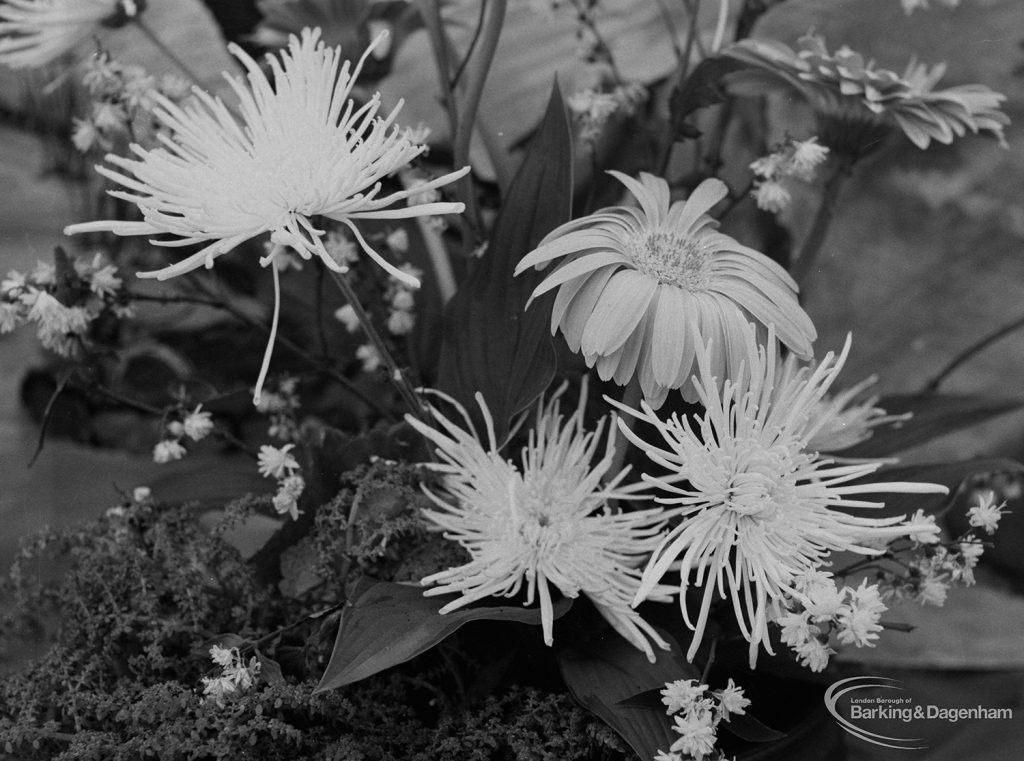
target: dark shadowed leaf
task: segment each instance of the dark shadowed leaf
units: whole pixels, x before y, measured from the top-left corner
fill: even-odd
[[[767,726],[753,716],[749,712],[741,715],[730,715],[729,720],[721,722],[719,729],[724,729],[739,738],[748,742],[758,743],[775,742],[785,738],[786,734]]]
[[[506,606],[464,608],[441,616],[437,611],[453,599],[454,595],[424,597],[422,587],[379,581],[361,595],[344,612],[330,661],[317,687],[316,692],[333,689],[362,680],[381,671],[409,660],[444,640],[467,622],[478,620],[508,621],[534,625],[541,625],[540,609]],[[555,619],[569,610],[572,601],[564,598],[554,605]]]
[[[701,61],[686,78],[673,92],[670,99],[670,112],[674,138],[678,140],[695,137],[693,127],[683,122],[688,116],[699,109],[720,103],[724,100],[724,93],[721,86],[721,82],[724,76],[741,67],[737,61],[727,58],[710,57]]]
[[[275,660],[267,656],[257,649],[255,655],[260,665],[260,676],[269,684],[273,686],[277,686],[285,684],[280,664]]]
[[[667,682],[700,677],[697,669],[677,655],[680,651],[679,645],[663,632],[658,632],[674,646],[672,652],[657,651],[657,661],[651,664],[644,654],[615,633],[610,633],[588,646],[566,647],[559,652],[559,665],[569,691],[579,703],[603,720],[622,737],[641,758],[651,759],[659,749],[667,751],[675,739],[670,720],[661,705],[649,705],[643,694],[662,689]]]
[[[952,504],[952,499],[956,492],[967,479],[990,473],[1024,474],[1024,464],[1008,458],[984,458],[948,463],[926,464],[886,469],[863,479],[867,483],[903,481],[941,484],[949,488],[949,495],[937,494],[878,494],[876,499],[885,501],[885,506],[879,509],[851,510],[855,514],[877,518],[909,514],[921,509],[928,513],[938,513]],[[869,500],[876,497],[868,493],[864,498]]]
[[[883,397],[876,405],[892,416],[909,412],[914,415],[910,420],[876,429],[872,437],[854,446],[842,451],[843,456],[868,458],[885,457],[924,443],[957,430],[981,423],[989,419],[1023,408],[1024,399],[995,399],[979,396],[962,396],[931,394],[915,394],[911,395],[895,395]]]
[[[542,394],[554,375],[556,360],[549,329],[552,294],[537,300],[526,310],[527,301],[545,273],[531,270],[513,278],[514,267],[547,233],[570,218],[572,186],[572,155],[571,132],[560,91],[556,82],[542,123],[525,160],[512,183],[485,254],[477,261],[446,309],[439,387],[473,410],[475,392],[482,393],[494,417],[498,439],[502,438],[510,419]]]

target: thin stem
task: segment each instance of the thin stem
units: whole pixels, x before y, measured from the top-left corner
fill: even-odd
[[[470,164],[471,138],[484,87],[499,41],[506,13],[507,0],[488,0],[485,12],[481,20],[481,32],[478,52],[473,56],[472,66],[467,67],[465,93],[458,111],[458,122],[453,141],[453,164],[457,169]],[[466,205],[466,215],[475,231],[480,231],[482,226],[474,192],[472,174],[468,173],[458,180],[459,196]],[[464,247],[469,248],[465,240]]]
[[[800,250],[799,256],[793,265],[791,273],[797,283],[803,286],[811,271],[825,241],[833,218],[837,199],[844,182],[851,172],[852,163],[848,161],[841,161],[825,184],[821,201],[809,231]]]
[[[144,35],[167,59],[198,87],[205,89],[204,83],[192,69],[179,57],[166,44],[148,25],[144,20],[141,14],[137,14],[131,20]]]
[[[274,290],[274,307],[271,326],[268,340],[257,381],[254,388],[253,399],[253,405],[260,405],[262,389],[266,379],[278,330],[279,323],[281,294],[280,293],[280,278],[276,262],[271,261],[270,265],[272,273]]]
[[[422,216],[416,216],[415,221],[419,232],[423,240],[434,273],[435,281],[444,304],[455,294],[457,288],[456,281],[448,252],[440,235],[436,229],[429,224],[428,219]],[[408,189],[409,185],[406,177],[401,172],[398,176],[403,188]]]
[[[304,348],[284,335],[277,337],[277,342],[338,383],[350,393],[383,417],[389,416],[388,410],[376,400],[360,389],[348,378],[322,359],[315,357]],[[244,312],[236,308],[210,291],[202,280],[193,276],[188,281],[210,297],[209,301],[194,297],[149,296],[142,294],[130,294],[131,298],[168,303],[173,303],[180,300],[186,303],[200,303],[223,310],[245,324],[268,334],[270,330],[260,321],[254,319]]]
[[[681,87],[685,82],[689,74],[690,63],[693,47],[697,36],[697,24],[700,4],[699,0],[695,3],[691,0],[686,0],[685,4],[690,15],[685,47],[681,55],[679,75],[676,86]],[[672,118],[669,125],[669,131],[660,147],[660,153],[655,163],[660,169],[660,174],[665,177],[672,154],[672,150],[676,141],[675,136],[681,125]]]
[[[422,419],[427,420],[427,413],[409,381],[397,364],[380,335],[375,328],[369,315],[364,308],[353,288],[344,275],[331,271],[331,276],[348,302],[352,306],[361,325],[368,338],[377,351],[388,372],[389,380],[393,383],[412,413]]]
[[[640,384],[639,375],[635,375],[629,382],[624,389],[620,402],[624,405],[634,409],[639,409],[643,394]],[[612,463],[608,472],[612,478],[622,470],[629,447],[628,442],[623,440],[618,443],[614,453]],[[623,416],[619,418],[633,431],[633,418],[629,416]]]
[[[946,378],[975,355],[1001,339],[1024,327],[1024,316],[1021,316],[992,332],[984,336],[960,352],[951,360],[930,380],[924,385],[924,392],[935,392]]]
[[[707,684],[707,680],[711,669],[715,661],[718,641],[718,636],[714,636],[711,641],[708,657],[703,670],[698,684]]]

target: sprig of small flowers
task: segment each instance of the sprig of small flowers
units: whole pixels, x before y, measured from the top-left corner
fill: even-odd
[[[785,181],[789,177],[805,182],[813,181],[817,168],[827,160],[829,152],[828,148],[818,143],[817,136],[804,140],[790,140],[786,143],[777,147],[771,153],[752,162],[749,166],[755,177],[751,194],[760,209],[774,213],[779,213],[791,203],[791,193]]]
[[[295,444],[287,444],[280,448],[269,445],[261,445],[258,457],[258,469],[261,476],[277,479],[278,489],[273,499],[273,505],[276,512],[281,515],[288,514],[294,521],[299,517],[298,500],[304,490],[305,484],[303,477],[299,473],[299,463],[291,453]]]
[[[105,52],[99,52],[87,61],[82,80],[90,99],[89,112],[85,117],[73,119],[72,143],[82,154],[94,150],[110,151],[119,143],[127,141],[148,146],[156,144],[160,126],[152,112],[155,102],[152,93],[158,93],[172,101],[179,102],[188,96],[188,82],[172,74],[167,74],[158,79],[139,66],[125,65],[113,59]]]
[[[217,677],[202,677],[204,700],[212,700],[221,708],[225,707],[227,701],[233,695],[249,690],[255,685],[260,673],[260,663],[254,655],[246,664],[242,658],[238,648],[225,648],[214,644],[210,649],[210,656],[216,665],[222,668],[222,673]]]
[[[11,270],[0,283],[0,334],[10,333],[22,324],[35,324],[40,344],[64,357],[73,357],[89,332],[91,324],[106,308],[118,316],[128,316],[131,310],[120,301],[122,279],[116,275],[117,267],[107,262],[103,254],[97,253],[91,260],[83,259],[73,260],[73,272],[59,279],[56,265],[40,261],[30,273]]]
[[[654,757],[654,761],[681,761],[685,758],[701,761],[714,753],[717,736],[717,728],[721,721],[729,721],[731,715],[743,715],[750,702],[743,694],[743,690],[730,678],[726,687],[720,690],[710,691],[707,684],[700,684],[697,679],[679,680],[668,683],[661,693],[666,712],[674,721],[673,729],[680,737],[673,742],[668,752],[659,750]]]
[[[202,404],[198,404],[192,411],[180,414],[180,419],[172,419],[164,424],[164,437],[153,447],[153,461],[162,464],[182,459],[188,451],[182,442],[187,439],[196,442],[206,438],[215,428],[211,413],[202,409]]]

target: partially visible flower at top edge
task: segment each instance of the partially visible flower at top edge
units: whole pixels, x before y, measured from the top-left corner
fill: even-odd
[[[478,392],[477,400],[487,426],[486,439],[481,439],[464,407],[439,394],[461,414],[465,424],[457,424],[432,407],[436,428],[407,415],[406,420],[435,444],[440,463],[428,466],[443,476],[441,493],[426,492],[437,508],[423,513],[449,540],[456,541],[472,556],[468,563],[423,578],[423,585],[434,585],[425,596],[455,593],[462,595],[440,609],[442,615],[489,596],[513,597],[525,589],[527,606],[539,598],[544,641],[552,645],[554,612],[551,586],[572,599],[582,592],[620,635],[655,661],[652,643],[665,650],[669,646],[630,605],[640,578],[637,568],[657,545],[666,515],[660,507],[626,512],[609,507],[610,500],[635,500],[644,497],[646,484],[620,485],[629,468],[602,482],[614,462],[615,431],[606,418],[590,433],[582,428],[586,389],[582,391],[579,406],[567,419],[561,415],[559,399],[566,386],[538,404],[536,422],[518,464],[501,456],[487,405]],[[670,589],[652,588],[651,599],[668,602]],[[604,453],[599,452],[605,434]]]
[[[234,43],[228,48],[247,70],[248,88],[240,77],[225,75],[240,100],[241,126],[223,101],[195,87],[193,93],[200,103],[183,107],[154,92],[156,118],[174,134],[153,151],[132,145],[138,160],[108,155],[110,166],[98,166],[96,171],[124,187],[110,194],[138,206],[144,221],[109,220],[70,225],[64,233],[110,232],[118,236],[167,235],[150,243],[170,247],[207,243],[200,251],[158,271],[139,273],[140,277],[164,280],[204,266],[212,268],[215,258],[256,236],[270,231],[272,243],[290,247],[306,260],[315,255],[332,271],[345,272],[323,245],[325,231],[316,229],[309,218],[318,214],[345,224],[363,251],[391,275],[418,287],[417,283],[371,249],[352,220],[392,219],[462,212],[464,204],[443,202],[388,208],[411,194],[404,189],[379,198],[381,180],[406,166],[426,148],[411,142],[395,123],[401,103],[387,117],[378,117],[379,93],[359,107],[349,98],[366,56],[351,70],[347,61],[341,66],[341,50],[323,46],[319,30],[305,30],[277,57],[267,56],[274,78],[273,85],[252,58]],[[275,284],[275,308],[271,334],[253,399],[258,403],[276,333],[280,302],[277,267],[271,267]],[[426,183],[431,189],[448,184],[470,171],[467,166]],[[262,266],[272,264],[274,253],[259,259]]]
[[[916,9],[928,10],[930,7],[929,0],[901,0],[902,6],[904,11],[907,15],[911,15]],[[960,4],[960,0],[937,0],[939,4],[951,9],[957,8]]]
[[[711,364],[718,379],[733,375],[746,358],[744,332],[752,319],[760,326],[777,325],[777,338],[799,356],[810,359],[816,330],[796,298],[798,287],[786,271],[772,260],[715,229],[718,224],[707,212],[728,194],[725,184],[715,178],[703,181],[686,200],[671,203],[668,182],[645,172],[637,179],[612,171],[640,203],[640,208],[625,206],[609,207],[554,229],[516,267],[517,276],[530,267],[545,268],[551,261],[563,260],[533,292],[533,299],[557,287],[551,318],[551,333],[561,330],[571,350],[579,352],[600,377],[624,386],[636,375],[645,398],[654,409],[661,406],[671,389],[681,388],[685,400],[697,399],[691,379],[697,346],[712,339]]]
[[[888,415],[885,410],[877,407],[879,396],[875,395],[856,401],[863,393],[877,382],[877,376],[872,375],[840,392],[824,394],[814,405],[813,414],[817,421],[817,429],[810,435],[806,445],[808,451],[836,453],[869,439],[877,426],[898,424],[907,421],[912,417],[912,413]],[[776,382],[777,389],[787,388],[814,373],[816,362],[802,363],[793,355],[789,355],[780,365]]]
[[[723,54],[758,71],[752,80],[749,72],[742,70],[728,75],[727,86],[732,92],[764,94],[764,72],[801,93],[822,120],[822,141],[841,154],[858,156],[885,134],[892,122],[919,148],[926,149],[932,140],[947,144],[967,133],[990,132],[1006,147],[1003,129],[1010,120],[999,108],[1007,97],[982,85],[961,85],[939,90],[935,89],[946,68],[943,63],[932,67],[911,60],[903,75],[878,67],[847,47],[829,52],[822,37],[810,33],[799,40],[800,49],[796,51],[775,40],[744,39],[723,50]]]
[[[645,569],[635,602],[641,602],[675,564],[680,564],[680,603],[685,623],[695,632],[687,656],[692,660],[703,637],[716,589],[731,598],[740,630],[748,642],[752,669],[761,644],[772,653],[766,630],[769,618],[776,618],[787,596],[802,598],[795,581],[823,565],[833,550],[876,556],[883,551],[867,545],[876,540],[908,535],[918,530],[903,517],[871,518],[844,512],[848,508],[881,508],[884,502],[860,500],[859,495],[890,493],[947,493],[943,485],[909,482],[862,482],[884,464],[873,460],[841,464],[808,450],[808,442],[823,423],[821,401],[836,378],[849,352],[849,338],[840,357],[829,352],[812,372],[781,378],[773,334],[764,346],[758,346],[752,325],[744,336],[754,360],[718,386],[708,346],[698,348],[696,390],[705,411],[693,421],[676,415],[661,420],[646,402],[637,411],[610,400],[615,407],[655,427],[659,442],[644,441],[620,420],[622,432],[654,462],[670,471],[667,477],[643,476],[661,492],[655,501],[676,509],[682,521],[664,538]],[[688,608],[686,591],[692,586],[703,589],[695,622]]]
[[[13,69],[38,68],[52,62],[90,37],[99,25],[111,25],[135,16],[139,10],[139,3],[122,0],[5,0],[0,6],[0,64]]]

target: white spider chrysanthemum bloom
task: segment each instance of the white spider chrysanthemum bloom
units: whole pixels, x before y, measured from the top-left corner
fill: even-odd
[[[556,259],[563,260],[534,291],[534,298],[557,287],[551,318],[551,333],[560,328],[571,350],[581,353],[602,379],[626,385],[635,375],[648,403],[658,409],[672,389],[681,388],[684,397],[692,402],[696,398],[690,381],[697,345],[691,337],[696,336],[701,344],[713,339],[712,362],[719,377],[734,374],[743,360],[743,334],[749,321],[776,325],[778,338],[797,354],[809,359],[816,330],[797,300],[797,285],[784,269],[764,255],[715,230],[718,223],[706,213],[728,194],[725,184],[715,179],[704,180],[685,201],[670,203],[670,188],[664,179],[642,172],[639,181],[613,170],[612,174],[635,196],[641,207],[613,206],[559,226],[517,264],[516,275],[531,267],[543,268]],[[684,328],[695,325],[696,333]]]
[[[247,70],[248,87],[239,76],[224,75],[240,101],[241,125],[221,99],[194,88],[198,104],[182,107],[156,92],[154,114],[174,135],[160,137],[162,147],[150,150],[132,144],[137,160],[108,154],[109,166],[96,167],[98,172],[124,188],[110,193],[139,207],[144,221],[109,220],[70,225],[65,234],[107,231],[119,236],[168,235],[150,243],[170,247],[207,243],[201,250],[168,267],[138,276],[163,280],[206,266],[245,241],[269,231],[275,247],[259,263],[266,267],[286,245],[307,260],[315,255],[332,271],[346,271],[329,253],[310,217],[320,215],[346,224],[363,251],[394,277],[416,288],[420,283],[381,257],[362,237],[353,219],[394,219],[462,212],[464,204],[443,202],[389,208],[412,193],[405,189],[380,197],[381,180],[404,167],[425,150],[394,124],[401,104],[385,117],[377,116],[381,101],[378,93],[360,107],[349,97],[372,45],[352,71],[338,48],[326,48],[320,40],[320,30],[306,30],[276,57],[267,56],[274,78],[273,84],[250,56],[234,44],[228,48]],[[470,170],[466,167],[425,183],[430,189],[449,184]],[[272,332],[276,330],[279,299],[277,267],[271,267],[275,284],[275,315]],[[256,390],[258,398],[273,341],[272,335]]]
[[[641,576],[638,568],[658,543],[665,516],[661,507],[624,513],[610,508],[608,501],[640,499],[648,489],[644,483],[620,486],[628,467],[602,485],[602,479],[612,465],[615,448],[614,426],[609,427],[602,457],[596,462],[606,419],[591,433],[583,429],[584,388],[579,407],[565,420],[558,409],[561,390],[539,406],[535,425],[518,465],[501,457],[489,411],[480,393],[476,395],[487,426],[487,441],[481,441],[466,410],[450,399],[465,420],[464,428],[433,409],[437,429],[407,415],[408,422],[436,445],[440,463],[429,466],[443,475],[443,494],[427,493],[438,509],[424,511],[425,517],[472,556],[466,564],[423,578],[423,585],[434,585],[425,595],[462,594],[440,609],[442,615],[488,596],[516,596],[525,587],[525,605],[539,598],[544,641],[552,645],[553,611],[551,584],[566,597],[576,598],[582,591],[617,632],[654,661],[652,643],[666,650],[669,646],[631,606]],[[649,598],[668,602],[671,590],[653,586]]]
[[[118,0],[5,0],[0,6],[0,63],[14,69],[41,67],[51,62],[89,37],[100,23],[116,17],[119,12],[134,16],[135,4],[122,3]]]
[[[818,430],[808,441],[806,447],[809,451],[826,452],[838,452],[869,439],[873,434],[873,429],[882,425],[898,424],[911,419],[912,413],[888,415],[884,409],[878,407],[879,395],[874,395],[856,402],[863,393],[877,382],[877,376],[872,375],[836,394],[826,393],[817,404],[818,408],[815,413],[822,420]],[[814,363],[806,364],[799,361],[794,355],[790,355],[782,362],[775,382],[777,388],[786,388],[801,376],[805,377],[813,371]]]
[[[685,622],[695,632],[687,656],[692,660],[702,639],[715,591],[730,599],[741,631],[750,643],[751,668],[755,663],[760,643],[771,653],[767,637],[769,613],[776,613],[787,596],[805,600],[795,581],[824,564],[831,551],[848,551],[868,555],[880,554],[874,542],[915,533],[918,529],[903,517],[873,518],[850,514],[849,508],[880,508],[884,503],[859,499],[862,494],[899,493],[946,493],[946,486],[907,482],[864,483],[861,479],[878,470],[884,463],[863,461],[841,464],[820,456],[807,446],[829,416],[820,403],[846,361],[850,340],[838,358],[831,351],[818,366],[780,380],[773,335],[766,347],[750,347],[756,362],[720,384],[714,375],[710,349],[702,346],[697,353],[698,376],[693,382],[705,411],[694,423],[677,415],[662,421],[646,403],[639,411],[615,405],[655,427],[666,448],[644,441],[620,421],[620,427],[628,438],[673,475],[663,478],[644,476],[663,492],[657,502],[676,507],[682,520],[662,541],[646,567],[635,602],[640,602],[676,562],[681,572],[680,604]],[[692,622],[685,593],[692,586],[704,589],[696,622]],[[756,338],[750,326],[745,340],[752,345]]]

